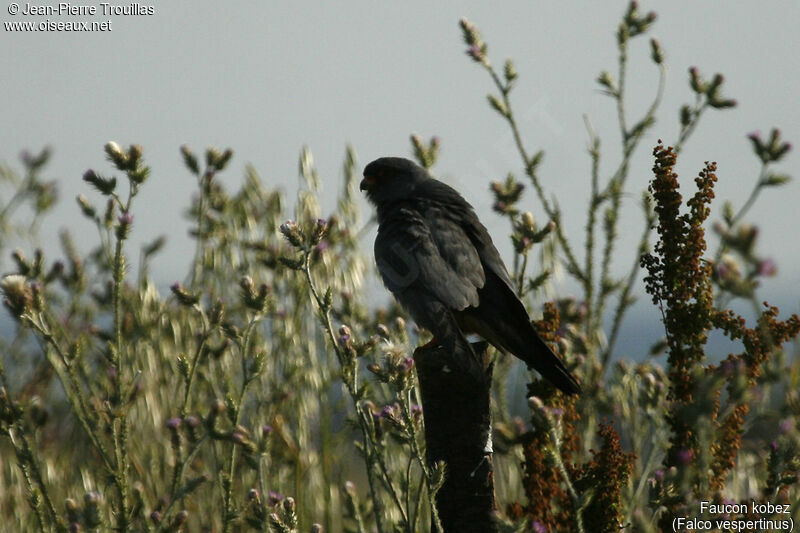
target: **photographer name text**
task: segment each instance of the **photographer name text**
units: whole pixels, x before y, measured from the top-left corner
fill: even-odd
[[[18,14],[25,16],[40,16],[44,15],[51,16],[99,15],[106,16],[143,16],[154,15],[155,9],[153,5],[146,5],[138,3],[120,4],[114,4],[107,2],[100,2],[96,5],[91,5],[75,4],[68,2],[61,2],[57,4],[39,4],[25,3],[21,5]]]

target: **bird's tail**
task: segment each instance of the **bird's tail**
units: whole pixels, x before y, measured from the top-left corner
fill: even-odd
[[[481,304],[479,308],[468,308],[457,315],[463,331],[475,332],[495,346],[516,356],[538,372],[562,391],[569,394],[578,394],[581,390],[580,385],[570,373],[562,361],[541,338],[533,327],[523,305],[507,285],[495,276],[487,276],[486,284],[480,293]]]
[[[532,335],[530,337],[531,345],[526,352],[526,356],[520,358],[535,369],[555,386],[562,391],[569,394],[578,394],[581,390],[580,386],[561,360],[540,337],[531,326],[531,331]]]

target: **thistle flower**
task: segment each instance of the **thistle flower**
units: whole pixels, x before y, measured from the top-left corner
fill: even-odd
[[[170,288],[171,291],[178,301],[180,303],[185,306],[190,307],[197,304],[199,301],[199,296],[195,295],[190,292],[179,282],[175,282]]]
[[[176,514],[173,520],[170,525],[170,529],[177,531],[178,528],[184,524],[185,524],[188,519],[189,514],[187,510],[182,510]]]
[[[790,143],[781,141],[781,134],[779,129],[775,128],[771,131],[769,140],[766,142],[761,139],[759,132],[753,132],[747,135],[753,146],[754,151],[761,161],[765,164],[779,161],[784,155],[790,151],[792,147]]]
[[[402,371],[406,373],[410,371],[414,367],[415,363],[414,359],[410,357],[406,357],[401,360],[398,366]]]
[[[112,193],[116,186],[116,178],[103,178],[97,174],[94,170],[90,169],[83,173],[83,180],[95,187],[100,192],[104,195],[108,195]]]
[[[531,410],[541,410],[544,408],[544,404],[541,399],[537,396],[532,396],[528,398],[528,405]]]
[[[134,218],[132,214],[128,212],[123,212],[118,218],[118,225],[116,231],[116,235],[119,240],[124,240],[128,237],[132,223]]]
[[[531,525],[532,531],[535,533],[548,533],[548,528],[541,522],[537,520],[534,520]]]
[[[491,189],[495,198],[495,202],[493,209],[500,214],[515,215],[518,211],[515,206],[521,197],[524,187],[522,183],[516,181],[515,177],[509,173],[504,183],[497,181],[491,183]]]
[[[136,144],[132,144],[129,148],[127,154],[130,166],[135,168],[141,160],[143,153],[143,149],[140,145]]]
[[[291,245],[298,248],[303,245],[304,239],[301,231],[297,223],[293,220],[289,220],[280,225],[280,231],[284,237],[288,240]]]
[[[168,429],[172,431],[176,431],[181,425],[182,423],[182,419],[178,417],[173,417],[166,421],[165,425]]]
[[[338,345],[343,348],[347,348],[349,344],[351,339],[351,335],[340,335],[337,340]]]
[[[311,236],[311,245],[318,245],[326,233],[328,228],[328,221],[324,219],[317,219],[314,225]]]
[[[183,145],[180,147],[180,151],[186,166],[194,175],[199,175],[199,164],[196,156],[195,156],[187,145]]]
[[[459,23],[463,34],[464,40],[468,47],[466,53],[474,60],[488,66],[489,64],[487,56],[487,45],[482,39],[476,26],[465,18],[462,18]]]
[[[694,451],[689,448],[685,448],[678,451],[677,455],[677,459],[680,464],[686,465],[692,462],[694,458]]]
[[[26,313],[31,310],[34,297],[33,291],[25,276],[16,274],[5,276],[0,283],[0,291],[5,296],[4,303],[14,317],[19,318]]]
[[[763,260],[758,263],[758,273],[760,276],[769,277],[775,276],[777,272],[777,268],[775,262],[771,259],[767,259]]]
[[[662,64],[664,60],[664,53],[660,45],[659,41],[654,38],[650,39],[651,51],[651,59],[657,64]]]
[[[123,171],[127,170],[129,165],[128,156],[117,143],[113,141],[109,141],[104,147],[106,153],[108,158],[118,169]]]

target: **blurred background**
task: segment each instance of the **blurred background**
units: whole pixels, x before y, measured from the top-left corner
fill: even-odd
[[[511,254],[507,222],[492,211],[488,185],[511,171],[525,180],[507,124],[486,104],[486,94],[495,90],[487,74],[467,57],[458,21],[465,16],[480,28],[495,65],[513,57],[520,75],[512,99],[528,151],[545,150],[539,174],[548,193],[559,200],[568,237],[582,243],[591,174],[585,114],[602,139],[601,174],[610,176],[619,160],[620,146],[614,102],[600,91],[595,79],[601,71],[616,72],[616,28],[627,2],[530,2],[518,0],[496,5],[456,2],[381,4],[363,1],[309,4],[293,2],[158,2],[153,16],[10,16],[5,3],[0,14],[2,21],[112,20],[111,32],[0,32],[0,95],[4,101],[0,134],[0,163],[21,170],[20,152],[50,146],[54,154],[42,177],[57,180],[61,201],[39,232],[45,250],[56,250],[60,228],[95,233],[74,202],[75,195],[97,196],[80,177],[87,168],[111,174],[101,147],[109,140],[141,144],[152,173],[137,200],[131,250],[163,233],[168,247],[153,260],[151,273],[162,288],[184,277],[194,250],[184,213],[197,184],[183,166],[178,147],[185,144],[200,153],[209,145],[234,148],[234,160],[219,178],[232,187],[242,181],[245,165],[252,164],[266,181],[293,193],[297,186],[297,160],[303,145],[311,148],[331,205],[342,180],[341,166],[347,143],[354,145],[361,166],[382,155],[411,155],[410,133],[441,138],[441,153],[435,175],[458,188],[476,209],[508,259]],[[651,148],[659,138],[674,143],[679,131],[678,109],[695,98],[688,85],[688,68],[695,65],[707,78],[718,72],[725,74],[724,96],[737,99],[738,107],[724,112],[709,110],[682,154],[678,167],[682,185],[689,186],[706,159],[719,162],[717,196],[740,208],[754,186],[760,168],[746,134],[778,127],[788,141],[800,140],[800,114],[795,96],[800,76],[796,22],[800,17],[800,4],[791,1],[724,5],[718,2],[680,1],[640,6],[643,11],[656,10],[659,17],[652,32],[661,42],[669,69],[665,97],[655,125],[637,155],[629,177],[616,273],[629,269],[643,223],[638,199],[651,176]],[[800,223],[800,186],[794,181],[780,189],[768,189],[747,217],[760,228],[759,253],[776,261],[778,272],[758,292],[787,313],[797,312],[800,275],[796,229]],[[646,41],[631,46],[628,89],[631,114],[642,113],[653,97],[658,77]],[[643,297],[621,333],[621,354],[659,335],[658,311]],[[776,168],[795,177],[799,175],[796,155],[792,152]],[[530,190],[521,206],[543,222],[540,207]],[[563,297],[580,292],[567,280],[556,280],[555,293]],[[371,249],[374,227],[364,233],[364,246]],[[388,300],[388,293],[376,289],[376,300]],[[720,200],[710,220],[719,220]],[[11,270],[7,257],[0,264]]]

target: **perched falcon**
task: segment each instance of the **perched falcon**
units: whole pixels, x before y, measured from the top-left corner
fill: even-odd
[[[566,393],[579,393],[580,387],[561,361],[535,331],[524,307],[515,292],[506,268],[486,229],[479,221],[471,205],[453,188],[431,177],[425,169],[404,158],[384,157],[367,164],[360,187],[377,210],[378,232],[374,247],[375,258],[384,284],[418,324],[433,334],[433,343],[441,345],[454,355],[454,361],[467,371],[477,371],[482,367],[464,335],[475,332],[500,350],[512,353]]]

